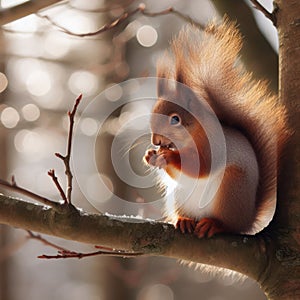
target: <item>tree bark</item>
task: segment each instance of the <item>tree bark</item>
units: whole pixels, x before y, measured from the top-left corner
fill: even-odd
[[[277,0],[276,4],[278,8],[277,15],[277,23],[280,47],[279,52],[279,94],[280,100],[287,106],[289,124],[293,132],[283,155],[281,173],[279,174],[278,187],[278,203],[275,216],[267,231],[272,241],[272,247],[268,269],[263,280],[260,281],[270,300],[295,299],[300,299],[300,240],[299,236],[300,228],[300,207],[299,203],[300,187],[300,119],[299,99],[300,91],[300,20],[299,16],[300,8],[300,2],[297,0],[286,1],[282,0]]]
[[[136,252],[148,255],[164,256],[223,267],[237,271],[255,279],[259,278],[267,263],[266,248],[264,239],[257,236],[230,235],[226,236],[221,235],[208,239],[199,239],[192,235],[183,235],[170,224],[152,221],[148,221],[137,218],[131,218],[84,213],[71,206],[65,207],[65,211],[57,212],[53,209],[2,195],[0,195],[0,222],[8,225],[80,242],[106,246],[113,248]]]

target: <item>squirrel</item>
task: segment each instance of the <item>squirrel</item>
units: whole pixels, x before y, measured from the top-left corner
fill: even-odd
[[[171,43],[170,48],[158,62],[157,69],[158,85],[157,89],[158,97],[152,110],[150,123],[152,148],[146,151],[144,160],[148,166],[163,170],[161,179],[166,187],[175,184],[174,193],[166,199],[166,215],[182,233],[191,233],[200,238],[213,236],[220,233],[255,234],[268,225],[274,214],[276,203],[276,186],[278,166],[281,153],[288,136],[287,120],[285,107],[268,90],[267,81],[256,81],[250,73],[245,70],[239,58],[239,53],[242,46],[242,38],[235,24],[225,19],[218,26],[215,22],[209,23],[203,31],[193,25],[187,25]]]

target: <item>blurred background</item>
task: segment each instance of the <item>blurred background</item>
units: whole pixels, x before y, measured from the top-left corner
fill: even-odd
[[[76,143],[82,154],[82,161],[76,157],[79,164],[85,165],[87,145],[97,136],[95,157],[97,172],[82,167],[86,190],[74,183],[74,204],[87,211],[97,213],[108,203],[113,212],[120,213],[120,207],[113,207],[110,202],[114,194],[132,203],[149,202],[161,197],[161,192],[153,182],[146,188],[125,182],[127,162],[121,160],[117,162],[124,175],[120,177],[115,169],[110,154],[115,135],[137,111],[149,111],[149,107],[135,103],[131,105],[116,105],[126,94],[123,82],[128,79],[155,76],[156,60],[168,46],[170,40],[187,21],[172,14],[153,17],[137,13],[115,27],[100,34],[87,37],[80,37],[64,32],[57,25],[77,34],[95,32],[105,24],[111,22],[126,12],[137,8],[141,2],[132,0],[116,1],[94,0],[52,1],[52,6],[21,18],[16,17],[16,8],[26,13],[32,1],[0,0],[0,103],[0,177],[8,180],[13,173],[18,184],[48,198],[59,200],[59,195],[46,171],[54,168],[63,185],[65,181],[63,164],[54,156],[55,151],[65,154],[68,129],[67,111],[71,108],[76,97],[82,93],[85,98],[79,109],[80,120],[76,130]],[[209,300],[266,299],[256,283],[249,278],[239,282],[230,277],[222,277],[198,271],[183,265],[174,260],[157,257],[128,259],[97,257],[81,259],[45,260],[36,258],[41,254],[55,254],[55,250],[48,247],[35,240],[28,240],[25,231],[0,225],[0,300],[72,299],[109,300],[123,299],[134,300],[166,300],[199,299]],[[278,43],[275,30],[270,22],[259,12],[254,10],[249,1],[221,0],[170,0],[160,1],[150,0],[144,2],[149,12],[158,12],[172,6],[203,25],[213,19],[221,19],[224,14],[236,22],[245,39],[242,57],[244,64],[256,77],[269,80],[271,89],[277,91],[277,53]],[[136,123],[136,128],[130,125],[120,156],[128,154],[131,167],[140,177],[148,173],[141,161],[144,151],[149,145],[149,135],[135,135],[140,139],[131,138],[140,127]],[[79,251],[91,251],[94,247],[48,237],[52,241],[62,246]],[[101,114],[87,115],[83,113],[91,102]],[[272,0],[259,1],[272,11]],[[100,173],[105,184],[99,187],[96,179]],[[106,119],[99,133],[99,119]],[[136,88],[140,81],[131,81]],[[87,201],[87,196],[95,201]]]

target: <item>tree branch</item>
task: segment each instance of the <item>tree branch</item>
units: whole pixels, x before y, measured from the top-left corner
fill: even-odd
[[[38,195],[28,190],[18,186],[17,185],[14,178],[13,176],[12,183],[10,183],[4,180],[0,179],[0,186],[2,186],[9,190],[22,194],[31,198],[45,205],[53,208],[53,209],[57,211],[61,211],[61,204]]]
[[[56,170],[52,169],[48,171],[48,174],[52,179],[60,194],[65,203],[69,202],[68,201],[64,191],[58,180],[57,176],[55,175],[55,171]]]
[[[84,253],[78,252],[64,248],[53,243],[44,238],[39,234],[36,234],[29,230],[27,230],[28,234],[28,239],[34,239],[39,241],[47,246],[48,246],[57,250],[58,254],[56,255],[39,255],[38,258],[47,259],[56,259],[75,258],[80,259],[86,257],[96,256],[99,255],[104,256],[102,255],[109,256],[119,256],[124,258],[135,257],[143,255],[143,253],[133,252],[128,252],[117,250],[110,248],[98,246],[94,247],[102,250],[100,250],[89,252]]]
[[[40,10],[50,6],[59,2],[61,2],[61,0],[42,0],[44,1],[38,0],[40,1],[29,1],[16,6],[11,7],[0,11],[0,26],[11,22],[17,20],[21,18],[37,12]]]
[[[176,10],[172,6],[166,9],[158,12],[150,12],[146,11],[146,8],[144,4],[140,4],[137,8],[131,11],[125,12],[119,17],[112,22],[104,25],[96,31],[84,33],[76,33],[72,31],[67,29],[59,24],[53,20],[48,15],[36,14],[40,17],[46,19],[49,23],[58,28],[64,33],[72,36],[81,37],[85,37],[94,36],[110,30],[111,29],[116,27],[121,24],[132,16],[138,13],[151,17],[161,16],[162,15],[173,14],[182,19],[197,26],[203,30],[205,26],[202,24],[197,22],[188,16]]]
[[[274,26],[276,27],[277,20],[276,19],[276,15],[274,13],[270,13],[265,7],[256,0],[250,0],[252,4],[253,4],[255,8],[264,14],[267,18],[271,20]]]
[[[70,204],[72,203],[71,199],[72,193],[72,185],[73,175],[71,169],[70,164],[72,145],[73,134],[74,122],[75,115],[77,111],[78,106],[82,98],[82,95],[79,95],[75,101],[72,111],[69,111],[68,114],[70,123],[69,124],[68,140],[67,147],[67,154],[64,156],[59,153],[55,153],[55,155],[63,161],[65,166],[65,173],[67,177],[67,191],[66,195],[63,193],[65,204]],[[60,193],[61,193],[60,187],[59,189]]]
[[[262,235],[254,236],[221,235],[208,239],[199,239],[190,234],[183,235],[170,224],[133,218],[85,213],[75,208],[63,214],[57,213],[52,208],[40,206],[11,197],[0,195],[0,223],[67,239],[90,244],[97,244],[127,251],[138,252],[142,254],[164,256],[228,268],[245,274],[255,279],[259,278],[266,268],[268,260],[268,245]],[[248,259],[252,257],[255,261]]]

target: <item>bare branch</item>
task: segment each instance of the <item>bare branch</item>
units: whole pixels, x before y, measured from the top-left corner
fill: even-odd
[[[138,253],[132,252],[133,253],[122,251],[114,251],[110,252],[106,251],[102,251],[97,251],[84,253],[71,251],[59,251],[59,254],[55,255],[42,255],[38,256],[38,258],[45,259],[58,259],[73,258],[77,258],[79,259],[87,257],[96,256],[100,255],[103,256],[110,256],[126,258],[136,257],[141,256],[146,254],[142,253]]]
[[[68,250],[62,247],[50,242],[44,238],[39,234],[36,234],[29,230],[26,230],[28,234],[28,239],[35,239],[41,242],[46,245],[56,249],[56,250],[61,251],[68,251]]]
[[[64,156],[59,153],[55,153],[55,154],[58,158],[62,159],[65,165],[65,173],[67,177],[67,194],[65,197],[65,193],[63,193],[65,202],[65,204],[70,204],[72,203],[71,199],[72,195],[72,181],[73,177],[70,166],[70,162],[72,146],[73,131],[74,125],[74,118],[79,104],[82,98],[82,95],[79,95],[77,99],[76,98],[75,103],[72,110],[68,112],[69,120],[70,121],[68,137],[67,152],[66,156]],[[59,189],[61,193],[62,189]]]
[[[124,258],[131,257],[135,257],[140,256],[145,254],[141,252],[128,252],[121,250],[116,250],[111,248],[99,246],[95,246],[96,248],[101,249],[96,251],[84,253],[78,252],[64,248],[53,243],[44,238],[39,234],[36,234],[29,230],[27,230],[28,234],[29,234],[28,238],[37,240],[48,246],[58,250],[58,254],[56,255],[45,255],[45,254],[38,256],[38,258],[47,259],[57,259],[72,258],[76,258],[80,259],[82,258],[100,255],[111,256],[120,256]]]
[[[265,7],[256,0],[250,0],[252,4],[253,4],[255,8],[264,14],[267,18],[271,20],[274,26],[276,27],[276,23],[277,23],[276,17],[274,13],[270,13]]]
[[[187,22],[192,24],[200,28],[200,29],[204,29],[205,27],[205,25],[196,21],[189,16],[182,13],[183,12],[178,11],[172,7],[171,7],[169,8],[168,8],[159,12],[149,12],[145,10],[146,9],[141,10],[142,14],[146,16],[153,17],[170,14],[172,14]]]
[[[67,239],[80,242],[111,247],[117,249],[122,249],[127,252],[142,253],[146,255],[154,255],[170,257],[229,268],[245,274],[253,278],[258,278],[264,271],[267,265],[269,244],[265,241],[263,235],[250,236],[236,235],[221,235],[208,239],[201,239],[189,234],[182,234],[170,224],[133,218],[84,213],[76,209],[70,210],[64,215],[57,213],[50,208],[46,209],[41,206],[19,200],[15,198],[0,195],[0,223]],[[252,263],[249,257],[255,257],[256,264]],[[119,256],[124,256],[123,251]]]
[[[81,34],[73,32],[60,25],[54,21],[48,16],[47,15],[37,14],[38,17],[44,18],[49,21],[49,23],[58,28],[63,32],[69,35],[75,36],[78,37],[85,37],[97,35],[101,33],[109,30],[116,27],[120,24],[122,23],[130,17],[140,11],[140,7],[139,7],[134,10],[130,12],[126,12],[122,14],[119,18],[110,23],[106,24],[96,31],[94,32],[85,33],[81,33]]]
[[[0,26],[11,22],[26,16],[37,12],[40,10],[50,6],[59,2],[61,2],[61,0],[45,0],[41,1],[28,1],[24,3],[5,9],[0,12]]]
[[[48,199],[37,194],[28,190],[18,186],[16,183],[14,176],[12,178],[12,183],[10,183],[4,180],[0,179],[0,186],[2,186],[9,190],[20,193],[33,199],[43,204],[51,207],[57,211],[60,211],[61,209],[61,204]]]
[[[140,13],[146,16],[153,17],[170,14],[173,14],[180,18],[197,26],[203,29],[205,26],[202,24],[197,22],[188,16],[176,10],[172,7],[166,9],[159,12],[149,12],[145,10],[145,4],[140,4],[137,8],[133,10],[128,12],[124,12],[122,15],[112,22],[104,25],[99,29],[93,32],[83,33],[76,33],[71,31],[60,25],[54,21],[47,15],[37,14],[39,17],[47,19],[49,23],[58,28],[65,33],[74,36],[79,37],[83,37],[94,36],[100,34],[109,30],[116,27],[135,14]]]
[[[67,203],[67,198],[63,190],[63,189],[60,184],[56,175],[55,176],[55,171],[56,170],[52,169],[48,171],[48,175],[51,177],[57,188],[61,196],[65,203]]]

